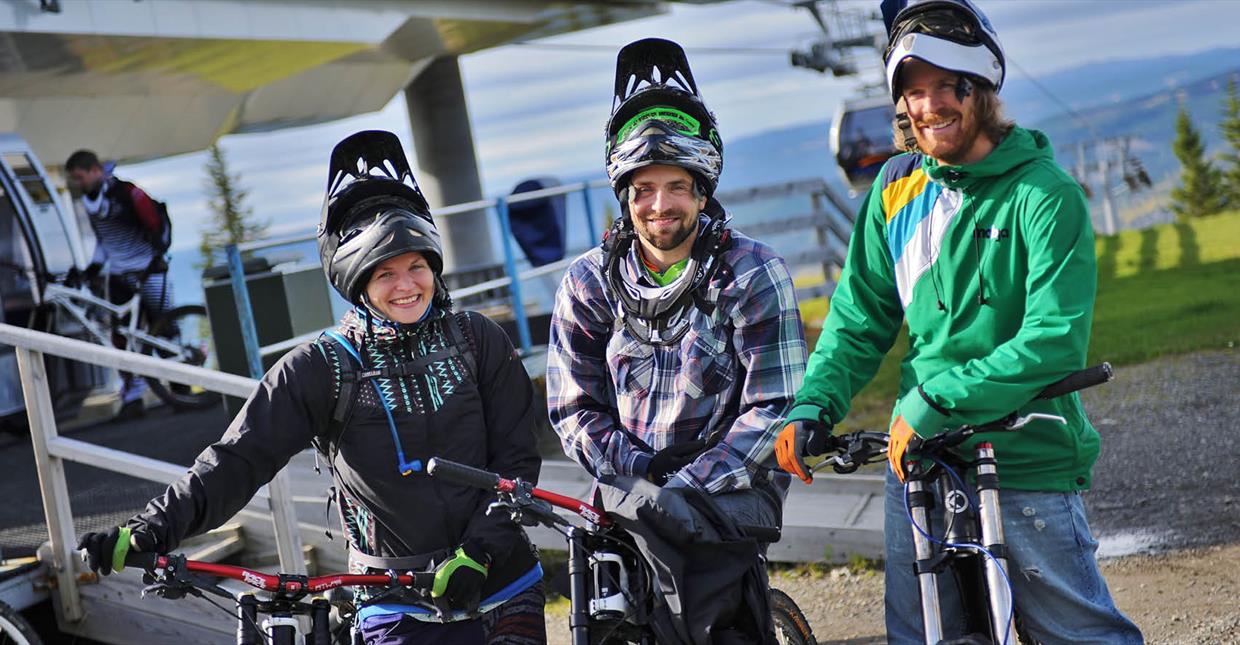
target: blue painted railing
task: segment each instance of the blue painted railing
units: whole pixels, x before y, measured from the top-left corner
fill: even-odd
[[[590,246],[600,242],[590,190],[610,186],[605,179],[554,187],[492,199],[434,209],[433,217],[440,218],[484,208],[494,213],[499,225],[505,277],[469,286],[452,292],[453,298],[460,298],[504,286],[509,286],[509,296],[522,355],[528,355],[532,349],[531,333],[522,295],[522,281],[564,269],[573,258],[568,257],[557,262],[522,272],[518,270],[518,257],[509,219],[509,204],[579,192],[583,199],[585,224]],[[283,351],[318,336],[318,331],[260,348],[241,260],[242,253],[313,240],[313,234],[228,245],[226,249],[231,283],[238,312],[248,368],[256,379],[262,376],[261,357]]]

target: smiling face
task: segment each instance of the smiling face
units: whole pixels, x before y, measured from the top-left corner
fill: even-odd
[[[960,75],[912,58],[901,65],[901,95],[905,99],[918,146],[922,151],[945,165],[961,165],[981,160],[996,146],[982,131],[981,121],[978,117],[976,91],[961,99],[956,92]]]
[[[628,204],[630,216],[647,257],[663,270],[688,256],[698,227],[698,216],[707,200],[695,194],[693,177],[685,170],[677,166],[651,165],[634,171],[631,179]]]
[[[434,275],[426,259],[419,252],[410,252],[384,261],[374,269],[365,290],[367,301],[372,307],[391,321],[406,324],[420,321],[433,299],[435,284]]]

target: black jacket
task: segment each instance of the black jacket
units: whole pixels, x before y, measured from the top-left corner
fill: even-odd
[[[452,548],[466,542],[481,546],[493,560],[482,597],[488,596],[530,570],[537,561],[522,529],[503,515],[486,516],[493,493],[446,483],[419,472],[401,476],[391,431],[373,386],[363,380],[349,423],[339,438],[332,460],[345,502],[341,508],[350,544],[368,554],[384,556],[412,556]],[[130,526],[153,537],[160,553],[175,549],[183,537],[204,533],[230,519],[291,457],[328,433],[339,378],[332,365],[333,354],[309,343],[290,351],[268,372],[219,442],[203,450],[190,471],[130,522]],[[477,383],[461,357],[430,364],[424,372],[384,382],[407,460],[436,456],[535,482],[541,465],[534,438],[535,409],[531,382],[505,333],[493,322],[479,314],[452,314],[468,325],[477,363]],[[352,332],[362,355],[374,362],[402,363],[441,349],[447,341],[441,325],[457,322],[434,311],[430,319],[392,337],[366,344],[366,337]]]

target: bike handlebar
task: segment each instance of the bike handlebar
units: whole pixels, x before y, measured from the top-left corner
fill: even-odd
[[[610,526],[612,522],[603,511],[581,500],[537,488],[519,479],[508,479],[494,473],[434,456],[427,463],[427,473],[434,477],[439,477],[450,482],[493,491],[517,498],[524,496],[540,500],[557,507],[569,510],[592,524],[602,527]],[[514,499],[518,504],[531,505],[530,500]]]
[[[887,434],[867,431],[858,431],[832,437],[827,453],[835,453],[814,470],[830,464],[838,473],[851,473],[861,465],[879,462],[886,459]],[[1035,398],[1039,400],[1051,399],[1109,381],[1114,378],[1114,371],[1109,362],[1103,363],[1074,372],[1043,389]],[[922,453],[936,453],[959,444],[971,436],[978,433],[1011,429],[1011,425],[1017,420],[1014,413],[1002,419],[984,424],[960,427],[923,441],[917,450]]]
[[[1050,399],[1110,381],[1114,378],[1114,370],[1108,361],[1103,363],[1074,372],[1062,379],[1046,387],[1036,398],[1043,400]]]
[[[298,598],[309,593],[321,593],[338,587],[367,586],[399,586],[419,590],[429,590],[433,586],[435,573],[431,571],[396,574],[333,574],[312,577],[293,574],[269,574],[242,567],[190,560],[183,555],[163,555],[130,552],[126,555],[125,564],[152,573],[158,569],[176,569],[236,580],[261,590]]]

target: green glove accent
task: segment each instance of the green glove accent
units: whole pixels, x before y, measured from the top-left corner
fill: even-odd
[[[131,528],[122,526],[119,530],[118,538],[113,550],[112,559],[112,570],[118,573],[124,569],[125,559],[131,547]]]
[[[487,576],[487,568],[467,555],[462,547],[458,547],[455,552],[455,557],[442,564],[436,571],[431,594],[434,599],[444,596],[449,581],[452,576],[459,568],[464,567],[480,572],[483,576]]]

